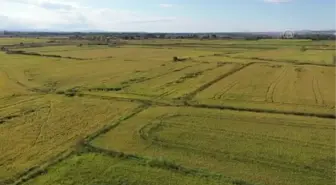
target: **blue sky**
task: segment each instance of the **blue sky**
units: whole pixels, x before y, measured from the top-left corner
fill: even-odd
[[[31,29],[44,30],[67,31],[99,30],[106,31],[136,31],[159,32],[221,32],[244,31],[274,31],[297,30],[309,30],[335,29],[336,25],[335,15],[336,7],[335,0],[0,0],[0,29]]]

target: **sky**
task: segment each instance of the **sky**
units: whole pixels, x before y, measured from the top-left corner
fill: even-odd
[[[256,32],[296,30],[326,30],[335,29],[336,25],[336,5],[335,0],[0,0],[0,30],[32,30],[65,31],[102,31],[121,32],[125,31],[132,32],[249,32]]]

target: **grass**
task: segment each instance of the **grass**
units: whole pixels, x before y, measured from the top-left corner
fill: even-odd
[[[48,55],[59,55],[59,58],[0,53],[0,184],[83,184],[182,184],[279,185],[317,185],[334,184],[335,152],[335,68],[328,60],[336,44],[327,41],[291,40],[185,40],[173,39],[169,40],[152,40],[130,41],[125,45],[117,47],[77,45],[55,46],[18,49]],[[0,44],[10,41],[0,38]],[[174,56],[183,61],[173,62]],[[10,42],[18,42],[17,37]]]

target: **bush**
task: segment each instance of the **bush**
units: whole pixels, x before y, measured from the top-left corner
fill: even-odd
[[[304,52],[308,49],[304,46],[302,46],[300,50],[302,52]]]
[[[80,153],[85,151],[85,146],[86,142],[84,138],[79,138],[81,139],[78,139],[73,147],[74,147],[75,151],[78,151],[76,152]]]
[[[174,55],[173,60],[174,62],[178,62],[181,61],[179,62],[184,61],[188,59],[192,59],[190,57],[188,58],[179,58],[175,56]]]
[[[174,163],[170,161],[167,161],[161,158],[159,159],[152,159],[148,161],[147,162],[148,165],[152,167],[157,167],[167,169],[174,170],[178,171],[181,170],[181,166]]]

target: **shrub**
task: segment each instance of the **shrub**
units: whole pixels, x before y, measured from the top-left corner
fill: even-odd
[[[233,183],[235,185],[253,185],[249,183],[242,180],[233,180],[232,184]]]
[[[63,91],[56,91],[56,94],[62,95],[60,94],[65,94],[65,92]]]
[[[302,72],[303,70],[304,69],[300,67],[296,67],[295,70],[297,72]]]
[[[187,60],[188,59],[192,59],[190,57],[188,58],[179,58],[175,56],[174,55],[173,60],[174,62],[183,61]]]
[[[222,66],[226,64],[226,62],[217,62],[217,67],[218,67]]]
[[[80,153],[85,151],[85,146],[86,142],[84,138],[79,138],[81,139],[78,139],[73,147],[74,147],[75,151],[78,151],[76,152]]]
[[[165,159],[160,158],[158,159],[152,159],[148,161],[147,162],[148,165],[152,167],[157,167],[166,169],[175,170],[177,171],[181,169],[181,166],[173,163],[174,162],[163,160]]]
[[[304,52],[308,49],[304,46],[302,46],[300,50],[302,52]]]

